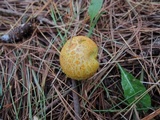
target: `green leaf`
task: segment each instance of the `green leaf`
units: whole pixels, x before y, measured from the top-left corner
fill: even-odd
[[[98,19],[99,19],[101,14],[99,14],[94,20],[91,25],[88,33],[87,36],[90,37],[94,28],[97,23]]]
[[[88,13],[90,17],[91,22],[92,24],[93,20],[98,14],[102,6],[103,2],[103,0],[91,0],[90,7],[89,5]]]
[[[147,112],[147,111],[151,106],[151,99],[148,93],[147,92],[144,96],[140,97],[146,90],[146,89],[142,83],[141,84],[140,80],[136,79],[133,75],[128,72],[118,64],[121,74],[121,82],[122,88],[124,92],[124,96],[127,100],[128,103],[131,104],[137,100],[140,99],[136,104],[137,108],[141,108],[145,109],[145,112]]]

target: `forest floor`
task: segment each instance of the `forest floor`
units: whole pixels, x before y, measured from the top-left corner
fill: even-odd
[[[127,120],[137,119],[148,120],[156,120],[160,119],[160,2],[157,0],[103,0],[102,6],[93,22],[88,12],[91,2],[90,0],[4,0],[0,0],[0,86],[0,119],[5,120],[27,120],[31,119],[36,120],[102,120],[118,120],[122,119]],[[74,36],[80,36],[78,35],[88,36],[97,44],[99,49],[98,54],[98,60],[100,64],[99,68],[96,74],[87,80],[81,81],[75,81],[75,83],[62,72],[59,61],[60,51],[66,41]],[[142,109],[137,109],[136,101],[131,104],[127,103],[121,83],[121,74],[119,69],[117,63],[136,78],[142,82],[145,87],[147,92],[151,99],[151,107],[146,110]],[[73,97],[78,97],[78,101]]]

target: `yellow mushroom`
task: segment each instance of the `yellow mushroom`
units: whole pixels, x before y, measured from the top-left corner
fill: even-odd
[[[84,80],[88,78],[89,78],[95,74],[99,66],[99,62],[97,61],[98,49],[98,48],[94,41],[93,41],[89,38],[85,36],[75,36],[66,42],[61,51],[60,56],[60,63],[62,70],[67,76],[68,77],[77,80]]]

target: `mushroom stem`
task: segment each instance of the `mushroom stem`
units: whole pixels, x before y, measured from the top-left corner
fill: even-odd
[[[75,112],[75,116],[76,120],[81,120],[80,115],[81,117],[80,113],[80,109],[79,98],[77,94],[77,88],[76,81],[74,80],[72,80],[72,85],[73,89],[72,93],[73,97],[74,108]]]

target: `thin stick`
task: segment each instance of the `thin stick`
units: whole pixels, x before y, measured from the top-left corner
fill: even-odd
[[[78,95],[75,93],[77,93],[77,89],[75,80],[72,80],[72,85],[73,89],[72,93],[73,97],[74,108],[75,112],[75,116],[76,120],[81,120],[80,115],[80,108]]]
[[[0,14],[4,16],[12,16],[10,15],[15,16],[17,16],[18,17],[23,15],[23,13],[18,12],[14,11],[1,8],[0,9]]]
[[[159,115],[160,115],[160,108],[158,109],[147,116],[141,119],[142,120],[151,120],[155,117]]]
[[[46,24],[54,26],[56,28],[62,29],[61,30],[66,32],[66,30],[61,26],[59,26],[55,25],[55,23],[48,19],[40,15],[34,16],[30,14],[26,13],[25,14],[25,16],[31,19],[33,19],[31,18],[35,19],[41,23],[46,23]],[[19,17],[24,15],[24,13],[19,12],[5,9],[0,8],[0,14],[4,16],[8,16],[6,15],[10,16],[14,16]],[[69,31],[68,33],[70,33]]]
[[[0,8],[0,14],[4,16],[14,16],[18,17],[23,16],[23,13],[15,11],[4,9]],[[43,23],[43,22],[48,24],[51,25],[55,25],[53,22],[41,16],[38,16],[38,14],[35,18],[42,23]],[[31,14],[25,13],[26,18],[27,17],[32,16]]]

